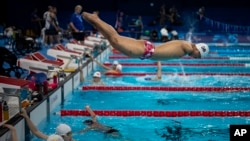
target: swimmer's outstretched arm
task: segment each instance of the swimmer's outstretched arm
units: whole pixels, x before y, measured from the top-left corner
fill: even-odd
[[[92,118],[93,121],[96,122],[96,115],[92,110],[89,105],[86,105],[85,108],[88,112]],[[87,127],[77,132],[79,133],[83,133],[89,130],[93,129],[95,128],[88,126],[90,127]]]
[[[162,78],[162,67],[160,66],[162,66],[160,61],[157,61],[157,72],[155,78],[152,79],[148,78],[144,80],[155,81],[160,81]]]
[[[95,123],[97,121],[96,116],[96,115],[90,107],[89,105],[86,105],[85,108],[88,112],[92,118],[92,119]]]
[[[162,76],[162,66],[160,61],[157,61],[157,71],[156,78],[157,80],[161,80]]]
[[[42,139],[47,140],[48,137],[49,136],[44,134],[39,130],[38,129],[31,120],[27,114],[26,110],[23,108],[22,109],[22,110],[20,114],[22,116],[23,116],[27,123],[29,128],[33,134]]]
[[[100,62],[93,58],[94,57],[90,55],[90,58],[94,61],[99,65],[103,67],[103,68],[108,70],[112,70],[112,68],[106,66],[101,63]]]
[[[77,132],[79,133],[84,133],[94,128],[88,127],[87,127],[79,131]]]

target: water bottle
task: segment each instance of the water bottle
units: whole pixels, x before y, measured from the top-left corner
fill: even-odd
[[[3,108],[3,120],[9,120],[9,108],[6,101],[4,101]]]

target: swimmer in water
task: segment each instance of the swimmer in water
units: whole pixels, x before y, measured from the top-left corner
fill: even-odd
[[[112,127],[104,125],[98,122],[97,117],[96,115],[90,107],[89,105],[86,105],[85,108],[87,110],[91,117],[92,118],[84,121],[83,122],[87,127],[82,130],[79,131],[79,133],[83,133],[88,131],[90,130],[94,130],[105,133],[106,134],[108,134],[112,136],[113,137],[117,137],[121,136],[119,132],[120,131]]]
[[[161,61],[157,61],[157,72],[155,78],[148,77],[144,79],[146,80],[149,81],[160,81],[162,78],[162,68]]]

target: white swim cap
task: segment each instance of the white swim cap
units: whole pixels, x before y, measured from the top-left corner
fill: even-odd
[[[115,60],[114,62],[113,60],[113,65],[118,65],[119,63],[119,62]]]
[[[59,124],[56,128],[56,134],[59,135],[65,135],[70,132],[72,131],[70,126],[69,126],[66,124]]]
[[[97,71],[97,73],[96,71],[93,75],[93,77],[97,77],[100,78],[101,77],[101,73]]]
[[[64,140],[60,135],[52,134],[54,135],[50,135],[47,140],[48,141],[64,141]]]
[[[199,44],[195,44],[197,49],[199,50],[201,57],[202,58],[206,56],[206,54],[207,56],[209,52],[209,48],[207,44],[203,43],[197,43]]]
[[[117,65],[116,70],[121,71],[122,71],[122,65],[118,64],[120,65]]]

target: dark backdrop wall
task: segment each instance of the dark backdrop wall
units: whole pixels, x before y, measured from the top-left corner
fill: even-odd
[[[95,10],[104,11],[113,11],[122,10],[128,15],[140,15],[155,16],[159,14],[159,10],[161,5],[165,2],[167,10],[171,6],[175,5],[180,12],[190,9],[197,10],[199,7],[204,6],[206,7],[206,14],[212,18],[217,20],[225,20],[229,22],[239,21],[236,23],[248,24],[248,18],[250,11],[250,6],[248,5],[246,0],[228,1],[230,0],[1,0],[1,10],[2,10],[0,22],[9,25],[15,25],[21,28],[25,28],[29,27],[30,23],[30,15],[32,11],[35,7],[38,8],[40,17],[47,10],[47,6],[50,5],[56,6],[58,10],[59,21],[63,21],[62,25],[65,26],[74,10],[74,6],[78,4],[82,5],[85,11],[91,11]]]

